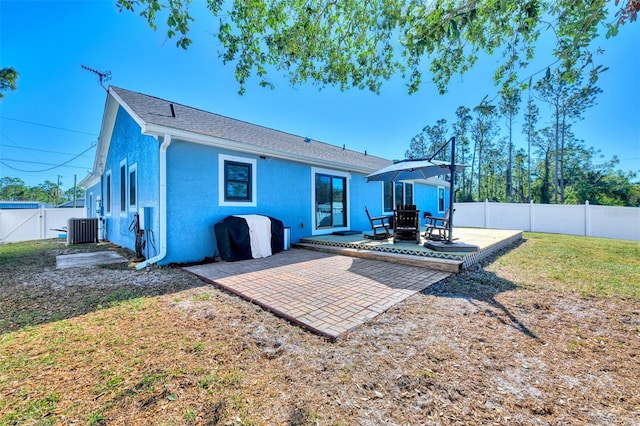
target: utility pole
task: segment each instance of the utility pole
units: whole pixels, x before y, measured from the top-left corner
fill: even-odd
[[[75,208],[77,207],[76,203],[77,195],[77,176],[78,175],[74,174],[74,178],[73,195],[73,207]]]
[[[57,186],[54,191],[54,206],[58,206],[57,205],[58,194],[60,190],[61,180],[61,175],[58,175],[57,184]]]

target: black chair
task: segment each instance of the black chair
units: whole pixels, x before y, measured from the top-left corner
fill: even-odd
[[[420,225],[419,210],[417,210],[415,205],[398,205],[394,212],[394,224],[393,241],[395,245],[397,240],[414,240],[418,245],[420,242]]]

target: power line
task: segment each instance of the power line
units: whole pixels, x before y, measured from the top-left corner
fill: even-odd
[[[4,159],[0,159],[0,163],[9,168],[16,171],[28,173],[37,173],[46,172],[61,167],[71,167],[85,169],[86,171],[86,167],[72,166],[67,166],[67,164],[75,160],[85,153],[94,148],[94,143],[89,148],[83,151],[79,154],[69,160],[59,164],[42,163],[30,161],[20,160]],[[47,165],[51,165],[52,167],[40,170],[24,170],[18,169],[9,165],[4,162],[7,161],[11,161],[27,163]]]
[[[46,150],[39,149],[33,148],[28,148],[15,145],[0,144],[0,147],[15,148],[25,150],[35,151],[40,152],[56,154],[65,155],[74,155],[76,154],[62,152]],[[89,156],[88,156],[84,156],[84,158],[94,158]]]
[[[18,119],[6,117],[4,116],[0,116],[0,118],[13,121],[34,125],[66,131],[93,136],[97,136],[97,134],[80,131],[61,127],[45,124],[33,122],[25,120]]]
[[[87,169],[88,167],[75,166],[65,165],[57,165],[53,163],[38,162],[34,161],[20,160],[4,158],[0,159],[0,163],[9,168],[13,170],[21,172],[34,173],[39,173],[48,171],[58,167],[62,167],[82,169]],[[50,169],[38,170],[24,170],[13,167],[4,162],[7,161],[25,163],[34,164],[55,166]]]

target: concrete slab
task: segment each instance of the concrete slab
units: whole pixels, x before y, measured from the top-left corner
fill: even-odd
[[[319,334],[334,338],[368,321],[414,294],[447,277],[449,273],[424,268],[373,260],[300,249],[291,249],[266,258],[232,262],[218,262],[184,268],[201,278],[260,306],[278,315]]]
[[[77,267],[91,267],[99,265],[121,263],[128,262],[125,258],[113,251],[98,251],[100,252],[81,253],[66,255],[62,255],[56,256],[56,269],[63,269]]]

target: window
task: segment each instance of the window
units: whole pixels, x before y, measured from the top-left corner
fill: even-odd
[[[109,215],[111,214],[111,197],[112,193],[111,176],[111,171],[108,171],[106,175],[106,204],[105,208],[106,210],[106,214]]]
[[[408,204],[414,204],[413,197],[413,183],[401,182],[384,182],[383,193],[384,212],[392,212],[397,205]]]
[[[393,182],[384,182],[383,187],[383,206],[385,212],[392,212],[394,209],[393,186]]]
[[[219,155],[219,204],[222,206],[256,206],[256,171],[257,163],[255,159],[246,158],[224,155]]]
[[[411,183],[405,183],[404,186],[404,200],[403,204],[408,204],[410,205],[414,204],[413,199],[413,184]]]
[[[129,210],[136,211],[137,207],[137,163],[130,166],[129,169],[129,177],[128,181],[129,191]]]
[[[225,201],[251,201],[251,165],[249,164],[229,161],[225,161]]]
[[[445,188],[441,186],[438,186],[437,191],[438,189],[438,212],[442,214],[445,210]]]
[[[120,164],[120,212],[122,213],[126,212],[127,205],[126,198],[127,190],[126,186],[127,181],[126,164],[126,160],[122,160]]]

